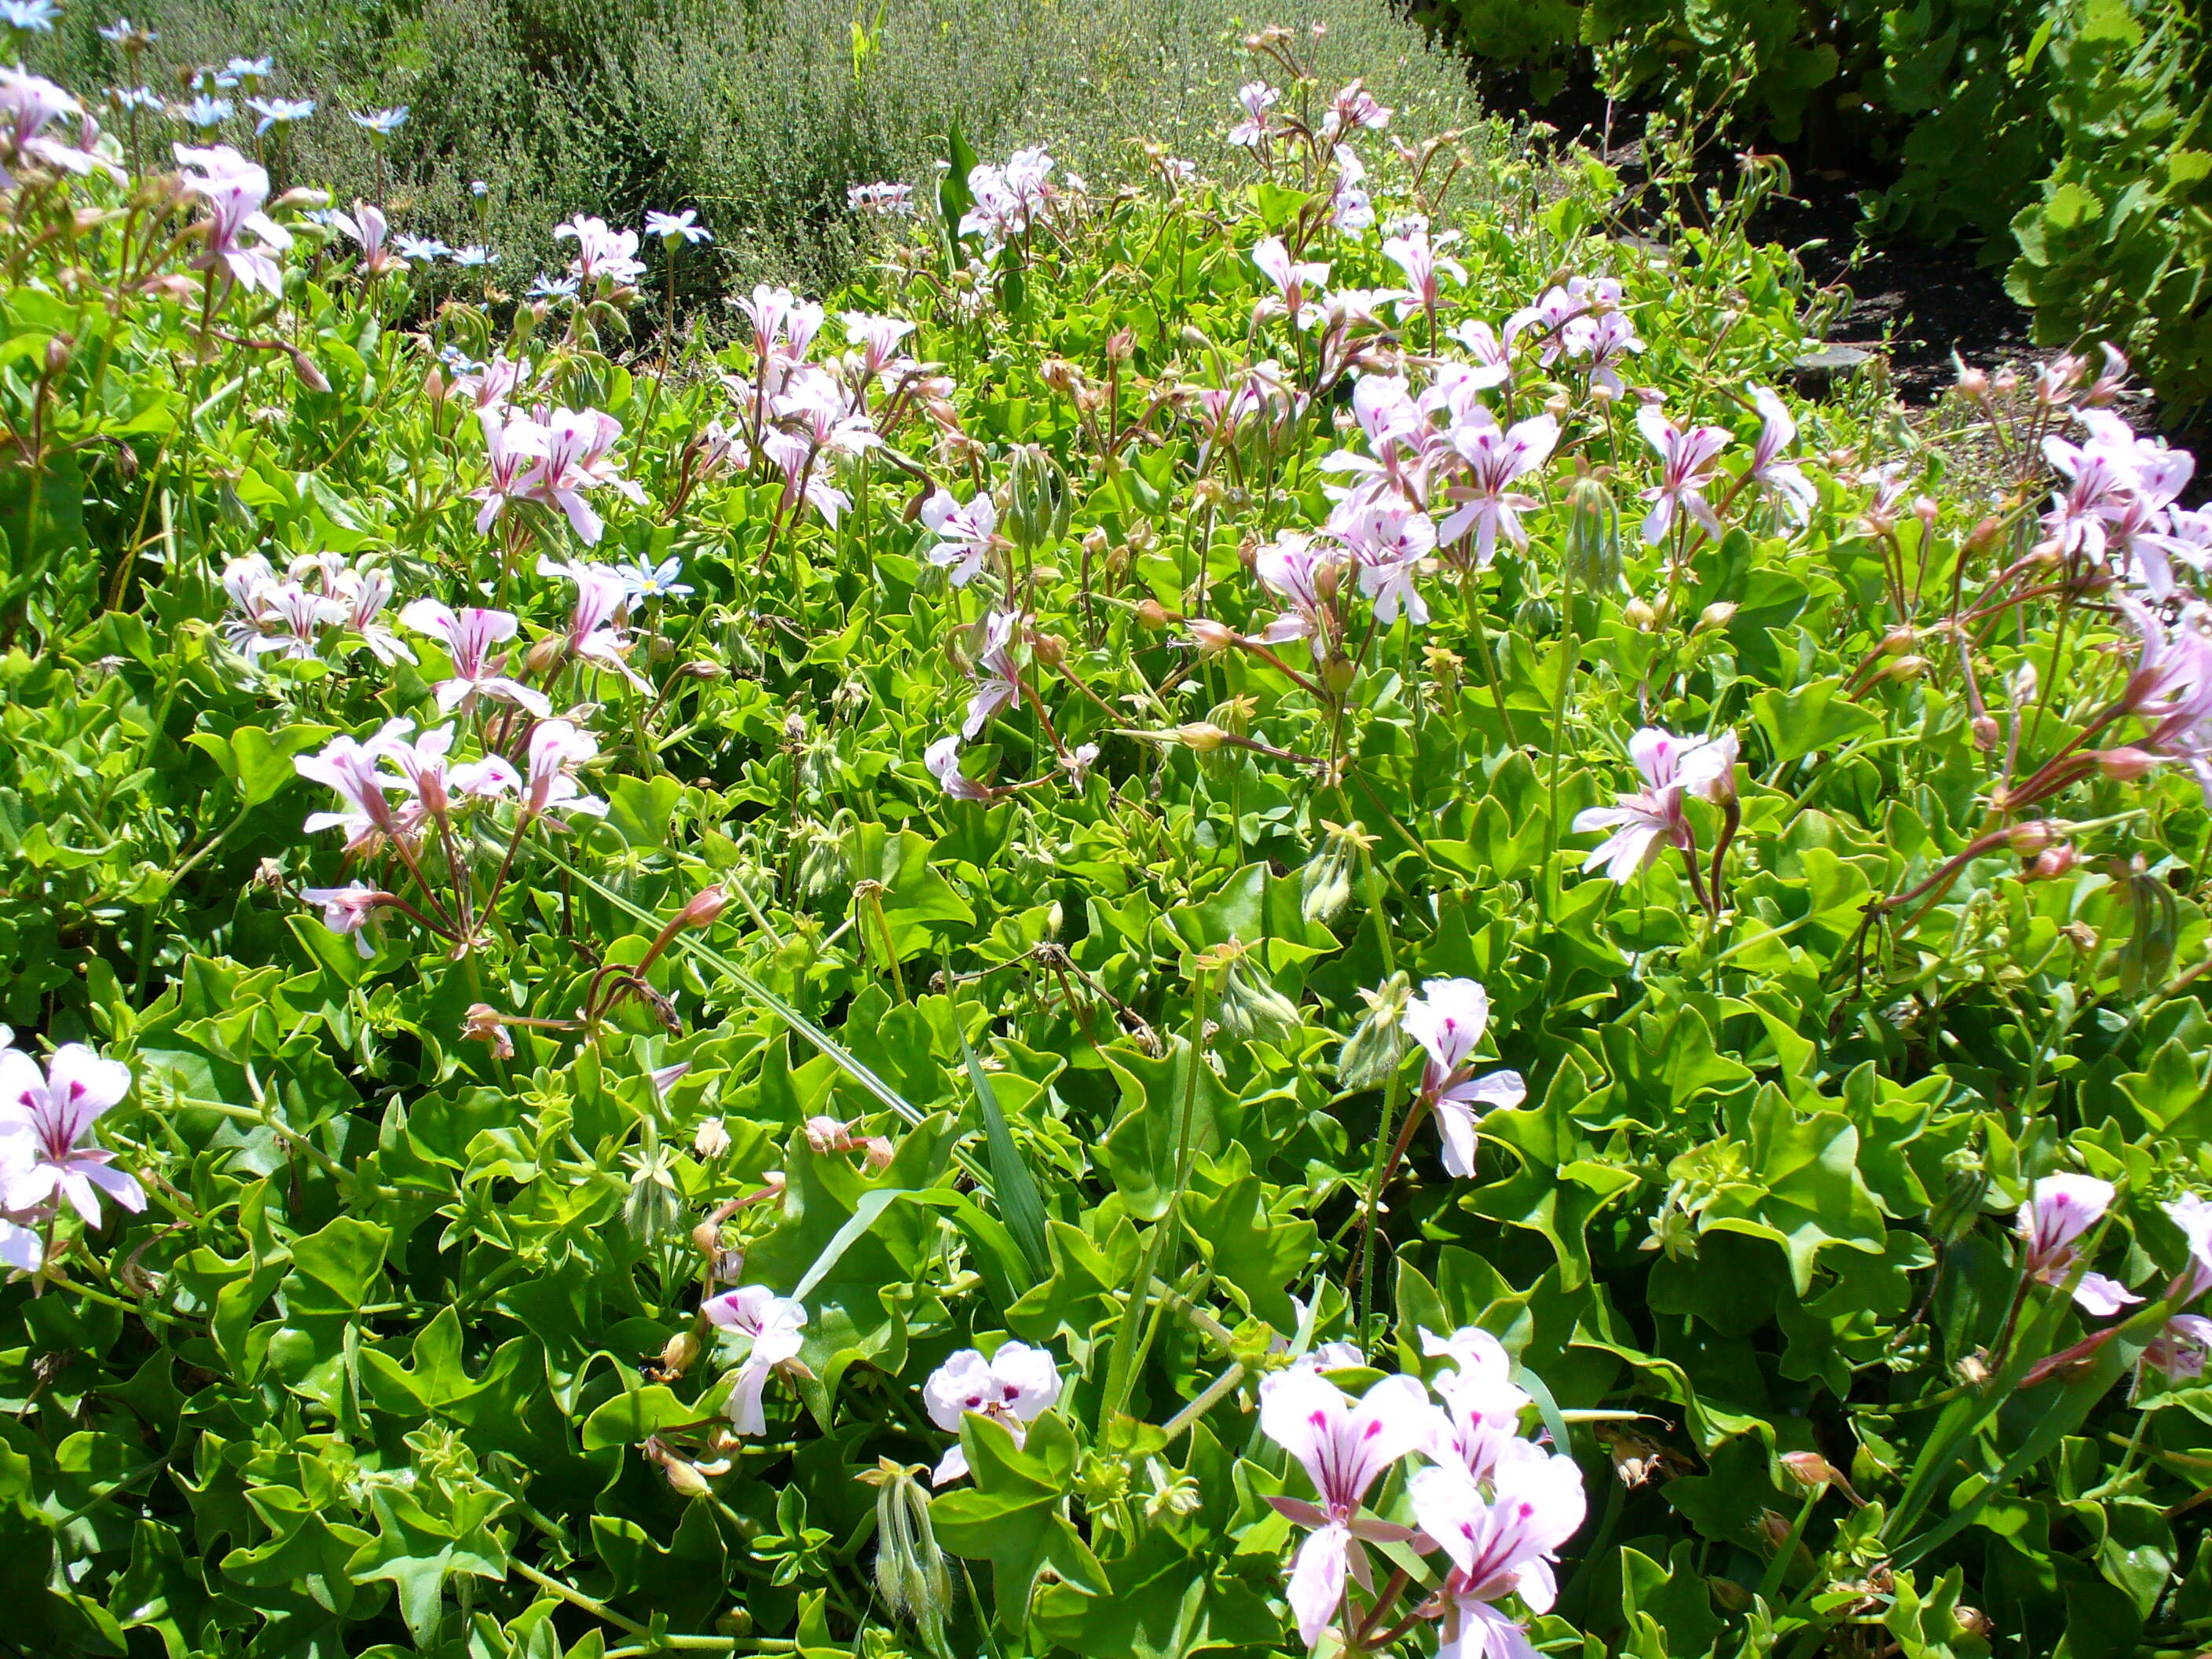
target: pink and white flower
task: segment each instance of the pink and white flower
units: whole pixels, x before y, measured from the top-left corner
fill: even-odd
[[[2079,1260],[2078,1241],[2101,1222],[2114,1200],[2116,1190],[2112,1182],[2081,1175],[2058,1173],[2036,1181],[2028,1200],[2019,1211],[2014,1228],[2022,1243],[2022,1269],[2040,1283],[2056,1287],[2064,1285]],[[2074,1288],[2073,1299],[2085,1312],[2106,1316],[2142,1299],[2106,1275],[2084,1272]]]
[[[454,678],[438,683],[434,689],[441,714],[471,708],[479,697],[491,697],[513,703],[543,719],[551,712],[549,702],[541,693],[503,674],[493,656],[494,647],[515,636],[520,624],[514,614],[484,607],[465,607],[457,611],[439,602],[425,599],[410,602],[400,613],[402,625],[440,641],[453,663]]]
[[[1625,885],[1668,845],[1689,851],[1695,841],[1685,812],[1686,799],[1693,795],[1711,801],[1732,787],[1739,745],[1733,732],[1714,737],[1682,738],[1648,726],[1632,738],[1628,751],[1645,786],[1635,793],[1619,796],[1613,808],[1588,808],[1577,815],[1572,826],[1577,834],[1610,830],[1609,837],[1588,854],[1582,868],[1586,872],[1605,866],[1609,878]]]
[[[338,888],[311,888],[301,890],[301,897],[322,908],[324,925],[333,933],[353,938],[357,954],[366,960],[374,954],[364,930],[377,908],[387,902],[391,896],[374,887],[357,880]]]
[[[185,191],[204,203],[210,215],[199,226],[208,246],[192,263],[200,269],[222,269],[243,287],[275,295],[282,293],[282,270],[274,255],[292,246],[292,234],[262,211],[270,187],[266,171],[228,145],[198,148],[179,144],[173,146]],[[250,232],[257,240],[250,247],[243,239]]]
[[[386,790],[402,787],[402,781],[380,771],[378,763],[383,752],[378,738],[365,745],[349,735],[340,735],[317,755],[295,757],[294,768],[301,776],[331,787],[339,797],[342,810],[312,814],[302,827],[309,835],[333,826],[346,830],[344,850],[349,854],[371,848],[382,841],[403,839],[408,832],[386,797]]]
[[[1004,1343],[988,1359],[972,1347],[955,1352],[924,1384],[924,1401],[930,1419],[939,1428],[957,1435],[966,1413],[986,1415],[1005,1425],[1018,1446],[1024,1442],[1026,1426],[1054,1406],[1061,1393],[1061,1379],[1051,1353],[1014,1340]],[[932,1485],[943,1486],[969,1473],[963,1447],[956,1442],[933,1472]]]
[[[603,219],[581,215],[554,228],[555,240],[571,240],[578,242],[578,253],[569,264],[569,271],[581,282],[601,283],[616,287],[635,286],[645,274],[645,264],[635,257],[641,240],[636,231],[613,231]]]
[[[1540,505],[1534,497],[1510,489],[1510,484],[1540,467],[1553,452],[1559,435],[1558,422],[1547,413],[1503,428],[1486,418],[1456,424],[1449,431],[1449,442],[1465,465],[1464,479],[1446,488],[1446,495],[1462,505],[1437,527],[1438,540],[1449,544],[1472,529],[1475,536],[1475,557],[1478,567],[1486,567],[1493,558],[1497,538],[1501,532],[1517,548],[1525,548],[1528,538],[1518,515]]]
[[[567,720],[542,720],[532,727],[527,748],[527,770],[522,784],[520,805],[526,817],[556,813],[604,817],[608,809],[605,800],[583,793],[574,777],[575,769],[598,755],[597,739]]]
[[[1431,1387],[1446,1404],[1433,1418],[1433,1439],[1421,1449],[1439,1465],[1463,1469],[1475,1480],[1491,1480],[1502,1462],[1518,1454],[1519,1419],[1533,1397],[1511,1381],[1511,1361],[1501,1341],[1487,1330],[1468,1326],[1440,1339],[1424,1328],[1421,1334],[1424,1355],[1451,1359],[1452,1368],[1441,1373]]]
[[[1401,1018],[1404,1029],[1427,1055],[1419,1094],[1434,1110],[1443,1142],[1443,1163],[1448,1174],[1463,1177],[1474,1174],[1480,1117],[1519,1105],[1527,1093],[1520,1073],[1506,1068],[1476,1076],[1471,1061],[1490,1018],[1486,988],[1468,978],[1437,978],[1425,981],[1420,995],[1408,1000]]]
[[[957,733],[950,733],[932,743],[924,752],[924,765],[948,798],[959,800],[988,801],[994,798],[992,790],[964,775],[961,769],[958,755],[960,738]]]
[[[1325,262],[1293,262],[1281,238],[1270,236],[1255,246],[1251,255],[1254,264],[1277,290],[1295,326],[1302,330],[1313,327],[1323,319],[1323,309],[1316,301],[1328,282],[1330,265]]]
[[[510,501],[526,498],[547,452],[550,434],[539,423],[505,406],[503,391],[490,396],[482,388],[477,398],[480,424],[485,438],[489,471],[488,482],[470,493],[483,503],[475,521],[477,534],[486,534]]]
[[[1428,1438],[1433,1408],[1419,1381],[1405,1375],[1385,1377],[1356,1402],[1316,1370],[1295,1368],[1268,1376],[1261,1385],[1260,1419],[1262,1431],[1296,1459],[1313,1483],[1319,1502],[1271,1496],[1270,1504],[1311,1533],[1295,1555],[1287,1595],[1302,1637],[1310,1649],[1316,1645],[1343,1601],[1347,1575],[1371,1589],[1371,1576],[1363,1540],[1402,1543],[1415,1536],[1412,1528],[1361,1515],[1364,1496],[1388,1468]]]
[[[1461,1469],[1442,1465],[1420,1470],[1407,1485],[1410,1497],[1424,1532],[1443,1548],[1454,1565],[1443,1592],[1448,1604],[1439,1654],[1456,1659],[1534,1659],[1535,1652],[1521,1625],[1495,1605],[1513,1594],[1532,1612],[1547,1613],[1556,1600],[1555,1553],[1581,1528],[1587,1506],[1582,1474],[1571,1456],[1544,1454],[1522,1442],[1526,1451],[1502,1461],[1494,1472],[1490,1496]]]
[[[1753,401],[1762,417],[1762,428],[1753,450],[1748,475],[1774,500],[1785,522],[1794,526],[1803,526],[1817,501],[1817,491],[1798,465],[1784,459],[1798,434],[1796,421],[1775,392],[1755,385],[1749,388]]]
[[[933,564],[950,568],[952,586],[963,586],[981,571],[996,544],[997,508],[989,494],[980,489],[971,501],[963,505],[945,490],[937,490],[924,502],[920,515],[922,523],[940,539],[927,550],[927,556]]]
[[[33,1057],[12,1048],[0,1048],[0,1210],[20,1212],[41,1209],[65,1198],[91,1227],[100,1225],[102,1192],[124,1209],[136,1212],[145,1208],[145,1194],[133,1176],[110,1167],[115,1154],[91,1141],[93,1126],[102,1114],[122,1100],[131,1085],[131,1073],[126,1064],[99,1055],[82,1044],[69,1043],[58,1048],[43,1073]]]
[[[700,1311],[715,1326],[750,1338],[750,1349],[739,1369],[726,1407],[736,1434],[757,1437],[767,1432],[763,1395],[769,1376],[777,1369],[799,1370],[798,1358],[805,1340],[801,1334],[809,1319],[807,1310],[798,1301],[779,1297],[765,1286],[751,1285],[726,1292],[702,1302]]]
[[[1731,441],[1729,432],[1717,426],[1701,425],[1684,430],[1669,422],[1658,405],[1644,404],[1635,412],[1638,428],[1661,461],[1661,482],[1642,492],[1643,499],[1655,503],[1642,526],[1645,542],[1656,545],[1664,539],[1678,513],[1686,514],[1716,538],[1723,534],[1723,526],[1705,491],[1712,482],[1714,464]]]
[[[538,568],[540,574],[563,577],[576,584],[576,601],[565,632],[570,651],[578,658],[623,675],[635,688],[650,694],[653,687],[628,664],[625,654],[631,647],[618,623],[635,591],[631,578],[615,569],[580,562],[558,562],[542,556]]]

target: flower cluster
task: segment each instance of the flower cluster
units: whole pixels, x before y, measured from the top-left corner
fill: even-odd
[[[1443,1339],[1422,1332],[1425,1355],[1448,1362],[1428,1387],[1411,1374],[1386,1376],[1355,1401],[1311,1364],[1270,1375],[1261,1386],[1261,1429],[1304,1470],[1316,1498],[1270,1497],[1273,1507],[1310,1533],[1293,1558],[1287,1595],[1303,1639],[1316,1648],[1332,1625],[1364,1640],[1385,1630],[1396,1606],[1393,1595],[1377,1595],[1367,1544],[1406,1544],[1419,1553],[1443,1553],[1448,1567],[1438,1589],[1413,1610],[1413,1620],[1437,1621],[1443,1655],[1511,1659],[1533,1652],[1519,1622],[1499,1604],[1513,1597],[1532,1613],[1547,1612],[1557,1595],[1552,1561],[1582,1525],[1587,1508],[1581,1471],[1571,1456],[1521,1435],[1520,1420],[1532,1399],[1511,1380],[1511,1360],[1493,1334],[1468,1328]],[[1395,1499],[1411,1510],[1413,1523],[1389,1519],[1369,1506],[1371,1494],[1409,1457],[1418,1457]],[[1356,1583],[1370,1599],[1363,1611],[1349,1592]]]
[[[366,557],[353,562],[337,553],[326,551],[295,557],[280,578],[264,556],[257,554],[234,560],[224,569],[222,581],[230,605],[220,626],[228,643],[246,659],[305,659],[333,656],[351,639],[368,647],[381,664],[414,660],[412,653],[383,618],[394,589],[388,571]]]
[[[965,183],[975,201],[960,219],[957,233],[961,236],[981,235],[988,250],[1024,235],[1048,216],[1060,193],[1049,179],[1056,164],[1042,147],[1018,150],[1003,167],[982,162],[972,168]]]

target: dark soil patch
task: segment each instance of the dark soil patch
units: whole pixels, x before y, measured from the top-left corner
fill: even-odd
[[[2031,313],[2014,301],[2003,289],[2002,267],[1981,262],[1982,248],[1966,241],[1939,246],[1904,238],[1871,243],[1860,240],[1858,193],[1871,181],[1816,175],[1793,180],[1794,199],[1771,202],[1751,225],[1753,236],[1795,247],[1810,277],[1823,285],[1841,284],[1853,295],[1850,305],[1830,330],[1832,343],[1885,351],[1897,395],[1910,406],[1931,404],[1954,382],[1956,359],[1970,366],[1991,368],[2035,356]]]

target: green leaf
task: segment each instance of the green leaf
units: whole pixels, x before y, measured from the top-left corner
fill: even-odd
[[[1110,1589],[1103,1568],[1059,1509],[1073,1487],[1079,1451],[1068,1423],[1056,1413],[1048,1413],[1030,1426],[1024,1443],[1018,1446],[1003,1423],[971,1413],[963,1420],[961,1437],[975,1485],[936,1498],[932,1516],[941,1544],[953,1553],[992,1563],[1000,1625],[1010,1632],[1021,1629],[1038,1574],[1049,1566],[1059,1583],[1074,1591],[1098,1596]]]
[[[1873,711],[1843,698],[1840,678],[1817,679],[1789,692],[1773,689],[1758,693],[1751,701],[1754,719],[1768,741],[1774,763],[1778,765],[1817,751],[1832,750],[1853,739],[1881,732],[1882,721]]]

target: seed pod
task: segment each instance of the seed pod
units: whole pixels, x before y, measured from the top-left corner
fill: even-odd
[[[1595,592],[1609,591],[1620,579],[1623,561],[1619,510],[1607,486],[1593,475],[1578,477],[1569,489],[1567,498],[1568,520],[1565,540],[1565,562],[1571,580],[1580,587]]]
[[[1558,630],[1560,620],[1559,608],[1550,600],[1540,595],[1532,594],[1522,601],[1515,611],[1515,625],[1517,630],[1528,635],[1547,635]]]
[[[1340,1085],[1346,1091],[1380,1086],[1396,1073],[1407,1051],[1408,1039],[1401,1020],[1411,991],[1409,977],[1402,971],[1393,975],[1376,991],[1361,988],[1359,994],[1367,1005],[1367,1012],[1346,1040],[1339,1054],[1336,1067]]]
[[[1064,536],[1068,525],[1070,487],[1066,473],[1056,459],[1037,445],[1024,445],[1015,449],[1011,461],[1008,506],[1000,526],[1016,547],[1030,552]]]
[[[1224,1033],[1247,1041],[1274,1039],[1297,1028],[1301,1023],[1298,1006],[1255,975],[1248,975],[1242,960],[1231,963],[1223,975],[1218,1008],[1219,1027]]]

